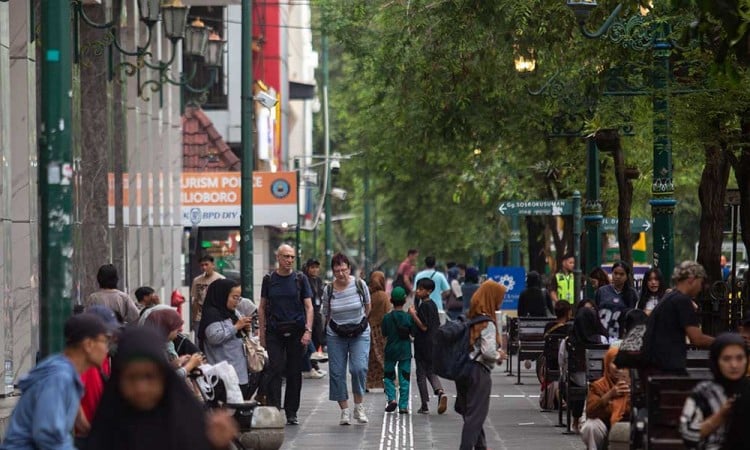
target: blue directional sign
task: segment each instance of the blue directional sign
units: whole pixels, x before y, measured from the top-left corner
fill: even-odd
[[[630,220],[631,226],[631,233],[647,232],[651,229],[652,223],[647,219],[639,218],[635,218]],[[616,218],[604,218],[602,222],[602,231],[607,232],[616,232],[618,227],[619,220]]]
[[[511,215],[532,216],[549,215],[554,216],[573,215],[573,202],[568,199],[563,200],[540,200],[518,201],[510,201],[501,203],[498,207],[498,212],[502,215]]]
[[[487,272],[489,278],[505,286],[507,290],[505,296],[501,309],[504,310],[517,310],[520,294],[525,288],[525,269],[522,267],[488,267]]]

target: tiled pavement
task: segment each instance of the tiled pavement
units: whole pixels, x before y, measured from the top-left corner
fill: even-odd
[[[284,450],[301,449],[349,450],[360,449],[392,450],[397,449],[457,449],[459,444],[462,423],[460,418],[453,410],[453,398],[449,403],[449,410],[443,415],[437,415],[435,400],[430,403],[431,415],[416,414],[419,400],[414,378],[411,386],[412,414],[406,416],[393,413],[384,414],[385,398],[382,392],[366,394],[365,402],[370,423],[364,425],[354,424],[347,426],[338,426],[339,412],[337,404],[328,400],[328,376],[318,380],[303,380],[302,404],[299,412],[300,426],[286,428]],[[527,384],[515,386],[516,376],[508,377],[502,367],[493,370],[493,385],[489,416],[485,424],[489,448],[493,450],[508,449],[536,450],[549,449],[584,449],[583,442],[576,436],[562,435],[562,429],[554,426],[557,421],[557,413],[541,413],[538,406],[539,385],[534,370],[523,371],[522,381]],[[451,397],[455,396],[455,388],[452,382],[443,382],[444,386]],[[327,370],[325,363],[322,368]]]

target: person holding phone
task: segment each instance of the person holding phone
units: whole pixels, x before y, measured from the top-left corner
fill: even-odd
[[[587,419],[581,428],[581,437],[588,450],[604,449],[610,429],[618,423],[629,418],[631,406],[630,401],[630,379],[628,369],[620,369],[613,363],[619,348],[611,347],[605,355],[603,364],[604,370],[603,376],[591,384],[588,393],[586,404]]]

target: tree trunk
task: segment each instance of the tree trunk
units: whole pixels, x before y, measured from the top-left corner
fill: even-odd
[[[546,258],[544,236],[545,227],[543,222],[540,218],[532,216],[526,216],[527,237],[529,260],[529,268],[541,274],[545,274]]]
[[[728,154],[722,146],[715,144],[705,146],[705,164],[699,187],[699,198],[701,206],[699,247],[697,260],[706,270],[710,284],[715,281],[722,280],[720,261],[723,237],[724,204],[730,167]]]
[[[617,130],[601,130],[597,132],[595,139],[599,148],[605,148],[613,154],[614,163],[615,177],[618,189],[618,242],[620,253],[620,260],[627,262],[632,268],[633,261],[631,235],[631,212],[633,192],[633,185],[626,173],[625,159],[621,144],[619,133]]]

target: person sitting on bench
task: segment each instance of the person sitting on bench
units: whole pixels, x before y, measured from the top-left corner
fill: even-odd
[[[558,357],[559,366],[562,374],[569,377],[571,384],[580,387],[586,387],[585,360],[585,348],[588,344],[607,344],[606,332],[603,328],[594,309],[583,306],[578,309],[568,337],[561,342]],[[573,419],[572,429],[577,432],[580,418],[583,412],[584,400],[568,401]],[[580,362],[580,367],[568,367],[568,345],[575,349],[576,353],[575,359]]]
[[[612,346],[605,355],[603,361],[603,377],[590,384],[586,404],[586,410],[587,418],[581,428],[581,437],[588,450],[596,450],[604,448],[609,431],[615,424],[629,417],[631,407],[630,402],[630,377],[627,369],[620,369],[613,363],[619,349]]]
[[[709,356],[709,366],[714,377],[713,381],[703,381],[696,386],[685,402],[679,424],[679,431],[687,447],[709,450],[747,448],[746,433],[748,418],[744,410],[745,399],[750,393],[750,381],[746,377],[748,362],[748,352],[743,337],[734,333],[725,333],[716,338],[710,347]],[[740,401],[740,405],[734,404]]]

